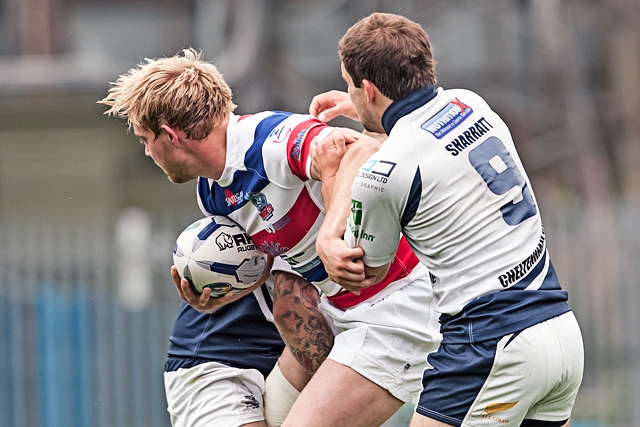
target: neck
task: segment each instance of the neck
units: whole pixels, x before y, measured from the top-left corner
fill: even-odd
[[[226,162],[227,146],[227,131],[229,120],[228,118],[221,123],[215,126],[212,132],[199,142],[200,149],[198,154],[203,172],[200,176],[216,180],[220,178],[224,170]]]
[[[416,89],[403,98],[391,103],[386,109],[382,115],[382,124],[386,133],[389,134],[396,122],[401,118],[424,105],[435,97],[437,93],[433,85],[427,87]]]

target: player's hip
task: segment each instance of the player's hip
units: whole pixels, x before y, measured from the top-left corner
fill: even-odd
[[[397,335],[406,336],[417,341],[440,341],[438,315],[434,309],[433,292],[426,268],[422,266],[408,276],[394,283],[374,297],[355,306],[346,309],[336,308],[326,296],[321,296],[321,307],[324,313],[332,319],[335,326],[339,331],[346,331],[359,328],[363,325],[376,328],[380,334],[392,336]]]
[[[525,419],[560,422],[569,418],[582,377],[584,356],[580,329],[572,312],[568,312],[504,337],[475,343],[442,344],[438,351],[429,356],[429,362],[433,367],[425,370],[423,380],[424,388],[416,411],[420,414],[457,426],[477,426],[501,424],[518,425]]]
[[[189,368],[182,368],[164,373],[165,392],[172,425],[176,427],[186,426],[203,427],[210,425],[231,427],[248,423],[262,421],[264,417],[263,410],[263,396],[265,389],[265,381],[263,375],[255,369],[239,369],[215,362],[208,362]]]
[[[437,317],[432,307],[430,283],[426,277],[411,282],[376,302],[361,304],[348,310],[341,310],[324,301],[323,308],[339,331],[329,358],[350,367],[365,377],[382,387],[401,400],[415,404],[422,388],[422,373],[427,366],[427,355],[437,349],[441,339]]]

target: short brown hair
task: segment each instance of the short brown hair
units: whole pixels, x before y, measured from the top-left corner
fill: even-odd
[[[111,107],[105,114],[127,119],[129,127],[135,125],[145,130],[153,131],[158,137],[162,125],[177,127],[185,132],[188,138],[202,139],[212,132],[214,126],[222,122],[234,109],[231,90],[216,67],[202,60],[202,53],[190,47],[170,58],[147,59],[118,78],[116,82],[111,84],[108,96],[97,102]]]
[[[399,15],[384,13],[373,13],[354,24],[339,41],[339,55],[345,69],[352,79],[356,87],[360,87],[363,78],[369,80],[386,96],[392,100],[401,99],[413,90],[436,84],[435,63],[430,42],[426,33],[419,24]]]

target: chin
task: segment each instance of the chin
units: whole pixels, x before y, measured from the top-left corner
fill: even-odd
[[[179,177],[168,175],[167,176],[170,182],[177,184],[187,183],[188,182],[194,179],[195,178],[187,177],[179,176]]]
[[[363,128],[369,132],[381,134],[385,134],[385,131],[383,127],[379,125],[375,124],[375,125],[367,123],[368,124],[363,123]]]

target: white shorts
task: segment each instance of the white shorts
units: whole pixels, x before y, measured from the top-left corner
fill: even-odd
[[[324,295],[321,300],[322,309],[333,321],[340,333],[336,335],[334,345],[328,357],[337,362],[349,367],[388,391],[394,396],[404,402],[416,404],[422,389],[422,374],[427,365],[426,356],[437,349],[441,338],[437,316],[432,303],[432,288],[426,267],[419,265],[410,275],[402,279],[406,284],[381,299],[362,303],[346,310],[335,308]]]
[[[443,344],[439,350],[431,355],[429,360],[434,367],[425,371],[424,378],[425,387],[416,410],[419,414],[456,426],[473,426],[520,425],[523,420],[535,420],[539,425],[560,426],[569,418],[582,379],[584,354],[580,329],[572,311],[563,314],[501,338],[470,344]]]
[[[215,362],[207,362],[191,368],[183,368],[173,371],[164,373],[165,390],[171,421],[173,427],[236,427],[246,424],[264,420],[263,395],[265,388],[265,381],[263,376],[258,370],[250,369],[239,369]]]

